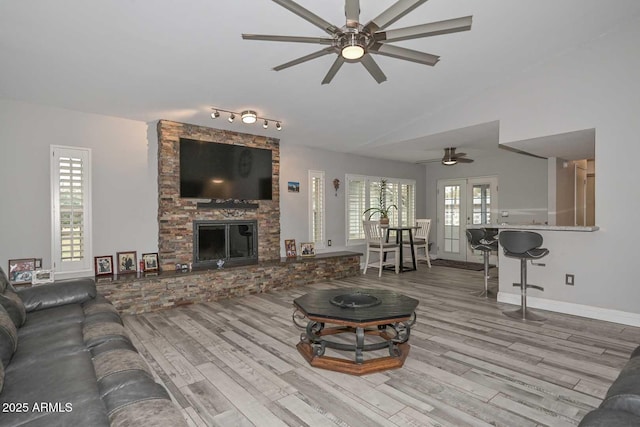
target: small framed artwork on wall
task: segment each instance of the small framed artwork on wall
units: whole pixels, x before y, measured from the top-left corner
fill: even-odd
[[[286,239],[285,241],[285,245],[286,257],[289,258],[296,258],[297,256],[297,252],[296,243],[295,239]]]
[[[300,183],[296,181],[289,181],[287,186],[288,188],[288,192],[300,193]]]
[[[111,275],[114,273],[113,264],[113,258],[110,254],[106,256],[98,256],[94,257],[95,271],[95,276]]]
[[[306,243],[301,243],[301,256],[304,257],[313,257],[316,255],[315,252],[315,244],[312,242],[304,242]]]
[[[117,252],[116,258],[117,264],[117,273],[122,274],[137,273],[137,251],[126,251],[124,252]]]
[[[146,254],[142,254],[142,258],[144,269],[145,272],[149,272],[158,271],[159,262],[158,257],[158,253],[144,253]]]

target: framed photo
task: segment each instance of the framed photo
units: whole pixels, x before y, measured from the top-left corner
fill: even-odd
[[[286,239],[285,241],[285,245],[286,257],[289,258],[296,258],[297,256],[297,252],[296,243],[295,239]]]
[[[300,193],[300,183],[298,182],[289,181],[288,184],[288,192]]]
[[[144,271],[147,272],[158,271],[159,266],[158,253],[145,253],[147,254],[142,254],[142,259],[144,267]]]
[[[54,282],[54,270],[44,270],[40,269],[33,272],[32,279],[32,283],[33,285],[50,283]]]
[[[32,282],[32,275],[35,268],[35,258],[29,258],[25,259],[8,260],[9,268],[8,270],[9,276],[9,280],[11,284],[27,284]]]
[[[95,271],[95,276],[111,275],[114,273],[113,264],[113,258],[110,254],[106,256],[98,256],[94,257]]]
[[[127,251],[125,252],[117,252],[116,258],[117,264],[117,273],[122,274],[137,273],[137,251]]]
[[[315,244],[312,242],[304,242],[306,243],[301,243],[301,256],[304,257],[313,257],[316,255],[315,252]]]

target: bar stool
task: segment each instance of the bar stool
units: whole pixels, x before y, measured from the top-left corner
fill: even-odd
[[[476,296],[483,297],[488,297],[496,294],[488,289],[489,269],[489,256],[492,251],[497,251],[498,247],[498,241],[494,238],[489,237],[487,231],[484,229],[467,229],[466,232],[467,238],[470,245],[473,250],[478,250],[483,252],[484,270],[484,290],[472,293]]]
[[[544,291],[543,287],[531,284],[527,284],[527,260],[531,260],[532,264],[534,259],[539,259],[549,254],[549,250],[541,247],[543,240],[542,236],[537,233],[526,231],[501,231],[499,235],[499,241],[503,248],[505,256],[520,259],[521,265],[521,282],[512,285],[521,287],[521,307],[516,311],[503,312],[506,316],[522,320],[543,321],[547,319],[527,309],[526,296],[527,298],[526,288],[532,288]],[[534,264],[543,266],[545,264]]]

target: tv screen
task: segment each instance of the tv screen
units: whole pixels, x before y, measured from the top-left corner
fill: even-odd
[[[180,197],[187,198],[226,199],[251,200],[272,200],[272,150],[180,138]]]

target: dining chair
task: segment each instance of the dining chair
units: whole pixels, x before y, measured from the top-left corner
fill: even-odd
[[[389,265],[395,266],[395,271],[398,275],[400,267],[400,245],[396,243],[386,242],[384,230],[380,225],[378,221],[363,221],[366,243],[366,251],[365,264],[363,274],[366,274],[368,266],[377,266],[379,270],[378,276],[381,277],[383,267]],[[373,252],[378,253],[379,259],[375,262],[370,262],[370,254]],[[394,253],[393,261],[384,261],[385,254]]]
[[[429,236],[431,223],[431,219],[417,219],[416,224],[419,228],[415,232],[413,241],[414,243],[414,249],[416,258],[416,262],[422,260],[427,262],[428,268],[431,268],[429,253]],[[405,247],[408,247],[410,250],[410,244],[405,242]],[[424,255],[420,254],[420,249],[424,250]]]

